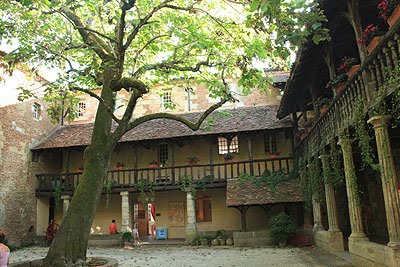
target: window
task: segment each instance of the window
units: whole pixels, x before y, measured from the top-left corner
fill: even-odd
[[[42,119],[41,118],[41,105],[37,103],[34,103],[32,107],[33,114],[33,118],[37,119],[38,120]]]
[[[238,138],[238,136],[234,136],[231,140],[228,150],[228,139],[224,137],[218,137],[218,142],[219,154],[225,154],[229,152],[232,153],[239,153]]]
[[[168,160],[169,157],[168,144],[164,143],[158,145],[158,161],[163,164],[165,164]]]
[[[172,101],[172,94],[169,90],[168,92],[164,92],[164,94],[162,96],[162,105],[164,108],[168,108],[173,104]]]
[[[211,222],[212,220],[211,200],[211,197],[205,196],[204,196],[196,199],[196,222]]]
[[[84,112],[86,111],[86,103],[80,102],[78,104],[78,117],[80,117],[84,116]]]
[[[265,134],[264,137],[265,153],[274,153],[278,152],[277,150],[277,146],[276,137],[274,133],[267,133],[269,134]]]

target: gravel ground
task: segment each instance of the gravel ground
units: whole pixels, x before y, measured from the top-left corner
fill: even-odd
[[[311,266],[348,266],[344,261],[337,257],[323,252],[315,248],[275,248],[271,247],[255,248],[217,247],[165,246],[150,245],[150,246],[141,246],[129,248],[89,248],[87,256],[90,257],[101,256],[106,257],[110,257],[118,260],[120,266],[124,267],[163,266],[175,267],[176,266],[195,267],[199,266],[216,267],[234,266],[237,267],[244,266],[249,267],[282,266],[308,267]],[[38,259],[44,257],[48,248],[44,247],[31,247],[11,252],[10,264],[22,261]]]

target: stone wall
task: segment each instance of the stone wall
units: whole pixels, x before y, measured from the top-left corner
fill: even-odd
[[[148,114],[159,112],[165,112],[177,114],[191,112],[196,112],[203,111],[219,101],[219,99],[214,99],[210,97],[207,89],[204,84],[192,86],[193,91],[189,94],[181,83],[173,87],[159,87],[153,88],[150,92],[139,99],[134,111],[134,117],[139,117]],[[249,95],[244,95],[241,89],[232,79],[229,83],[234,97],[239,101],[234,103],[227,103],[221,108],[231,108],[248,106],[269,105],[279,105],[280,101],[280,94],[278,88],[271,86],[268,92],[257,90],[253,90]],[[86,104],[86,108],[82,115],[70,123],[72,124],[81,124],[95,121],[94,120],[98,105],[98,101],[88,95],[80,95],[81,102]],[[115,113],[117,117],[122,117],[130,94],[124,90],[117,93],[116,107],[118,107]],[[162,96],[163,92],[171,92],[171,96],[173,103],[177,106],[173,110],[164,108],[162,104]]]
[[[42,101],[33,100],[22,103],[7,106],[0,108],[0,215],[0,228],[4,229],[10,242],[16,244],[20,243],[31,225],[36,226],[36,201],[35,194],[36,180],[29,168],[31,160],[31,153],[30,149],[57,127],[51,123],[44,111],[46,106]],[[34,103],[40,104],[42,109],[39,118],[33,118],[33,111],[32,107]]]

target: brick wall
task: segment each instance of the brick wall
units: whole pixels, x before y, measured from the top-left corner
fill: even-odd
[[[31,225],[36,226],[36,201],[35,194],[36,180],[29,168],[31,161],[31,155],[30,148],[32,147],[57,127],[51,123],[44,111],[46,105],[40,101],[34,100],[7,106],[0,108],[0,210],[0,228],[4,229],[10,242],[19,244]],[[40,119],[34,119],[32,107],[34,103],[40,104],[42,108]]]

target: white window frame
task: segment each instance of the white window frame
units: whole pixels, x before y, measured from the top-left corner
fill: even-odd
[[[78,105],[78,117],[83,117],[85,112],[86,112],[86,103],[84,102],[79,102]]]
[[[41,111],[42,109],[40,104],[35,102],[34,103],[32,107],[33,117],[33,118],[37,120],[41,120]]]
[[[239,146],[238,135],[235,135],[231,140],[230,145],[227,138],[223,137],[218,137],[218,153],[221,155],[229,153],[239,153]],[[228,145],[229,143],[229,147],[228,149]]]
[[[172,91],[164,91],[164,93],[162,95],[162,106],[164,109],[169,107],[165,105],[171,105],[173,104],[172,97]]]

